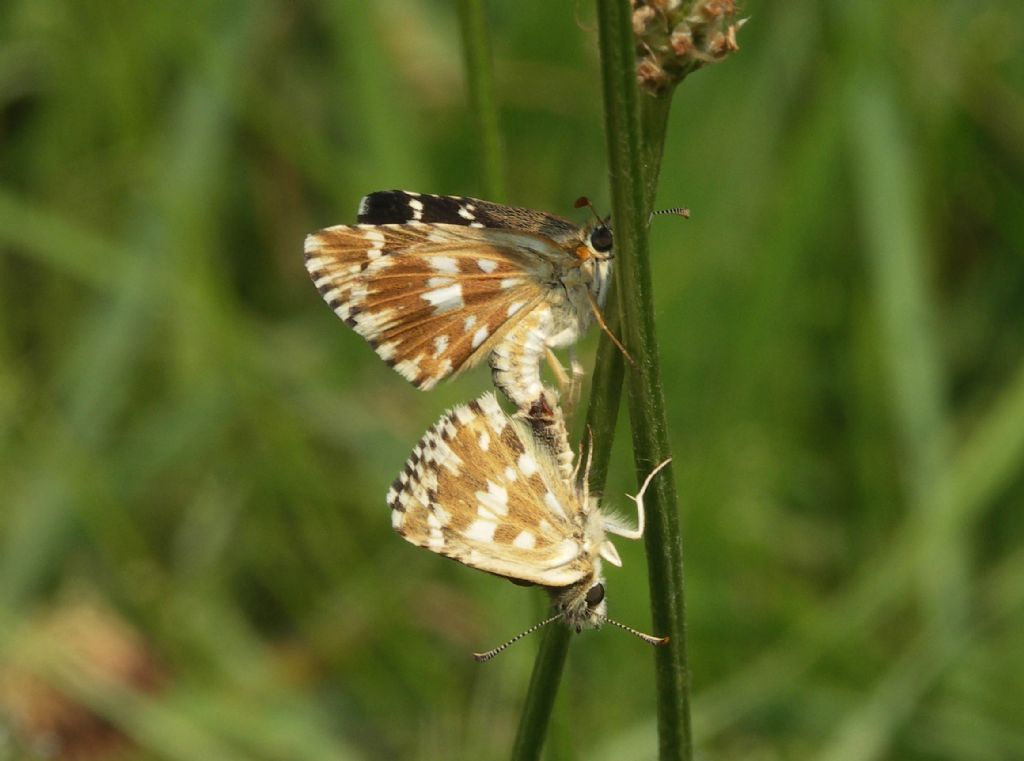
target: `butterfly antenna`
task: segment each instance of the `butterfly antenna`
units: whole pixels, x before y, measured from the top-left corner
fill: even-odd
[[[650,644],[656,646],[661,646],[669,643],[669,637],[656,637],[639,631],[617,621],[606,617],[603,622],[609,623],[623,630],[628,632]]]
[[[675,207],[666,209],[652,211],[649,218],[649,225],[655,215],[669,215],[678,216],[686,219],[690,219],[690,212],[689,208],[683,207]]]
[[[473,658],[478,662],[483,662],[491,659],[502,652],[516,642],[543,627],[560,618],[559,614],[537,623],[499,646],[483,653],[473,653]]]
[[[601,329],[605,332],[613,343],[630,363],[635,366],[636,362],[616,336],[610,330],[604,320],[600,310],[592,294],[587,289],[586,293],[592,312]]]
[[[589,208],[594,215],[596,219],[601,225],[605,225],[606,221],[599,215],[589,198],[585,196],[580,196],[575,202],[573,207],[578,209],[585,207]]]

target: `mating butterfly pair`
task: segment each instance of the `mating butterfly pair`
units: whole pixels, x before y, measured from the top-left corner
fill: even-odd
[[[402,191],[381,191],[366,196],[360,204],[357,225],[329,227],[306,237],[306,268],[324,299],[345,322],[368,341],[377,354],[411,383],[423,390],[487,359],[495,384],[519,409],[512,418],[504,413],[492,393],[448,412],[421,440],[387,494],[394,529],[407,540],[470,566],[524,583],[542,585],[551,592],[557,614],[528,631],[560,618],[577,631],[610,622],[658,645],[667,640],[639,633],[607,618],[600,560],[622,564],[606,532],[637,539],[643,532],[643,491],[661,465],[649,475],[636,499],[639,521],[634,530],[602,513],[575,466],[560,406],[540,380],[540,362],[545,353],[559,369],[550,349],[572,345],[599,312],[609,284],[613,239],[608,224],[600,219],[585,227],[546,213],[462,197],[428,195]],[[487,660],[512,642],[476,657]]]

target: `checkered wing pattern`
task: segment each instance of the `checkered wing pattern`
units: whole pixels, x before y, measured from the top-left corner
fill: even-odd
[[[447,224],[362,224],[354,226],[334,226],[309,235],[306,241],[306,267],[320,293],[338,316],[368,341],[377,354],[419,389],[430,389],[441,380],[475,365],[518,327],[543,329],[551,320],[546,298],[557,260],[566,254],[543,236],[519,231],[487,229]],[[545,335],[539,335],[533,350],[538,357],[543,351]]]
[[[595,574],[595,558],[584,548],[588,507],[565,479],[559,458],[522,422],[504,414],[491,392],[468,404],[454,408],[424,435],[387,494],[393,526],[406,540],[480,570],[548,587],[568,587]]]

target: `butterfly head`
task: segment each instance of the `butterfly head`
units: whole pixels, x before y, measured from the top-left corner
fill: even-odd
[[[584,230],[581,242],[576,246],[575,253],[585,282],[589,282],[589,288],[599,305],[603,306],[608,286],[613,255],[613,235],[611,229],[603,219],[596,222]]]
[[[575,204],[576,208],[588,207],[594,215],[594,221],[582,230],[582,236],[575,248],[575,254],[585,278],[589,283],[589,288],[599,305],[604,305],[609,279],[611,263],[613,256],[614,237],[609,223],[611,218],[601,218],[588,198],[580,197]]]
[[[600,220],[588,228],[586,238],[587,258],[593,257],[599,259],[608,259],[612,258],[613,243],[614,243],[612,231],[606,220]]]
[[[563,595],[556,598],[556,605],[561,616],[569,627],[580,633],[584,629],[600,627],[607,618],[607,603],[605,599],[605,591],[602,580],[596,576],[590,578],[578,585],[566,589]]]

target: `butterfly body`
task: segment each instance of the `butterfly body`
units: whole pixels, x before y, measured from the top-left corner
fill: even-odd
[[[318,289],[335,312],[364,338],[381,357],[418,388],[425,389],[488,358],[496,385],[522,410],[542,394],[539,364],[547,349],[572,345],[586,329],[592,317],[592,303],[603,304],[610,278],[612,240],[610,230],[600,221],[583,228],[555,215],[458,196],[438,196],[401,191],[380,191],[366,196],[360,203],[357,226],[338,225],[310,234],[305,242],[306,266]]]

